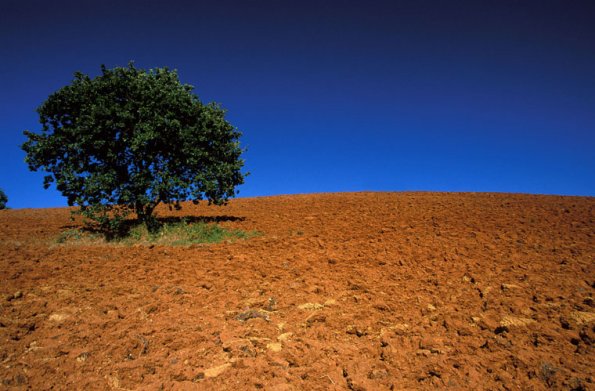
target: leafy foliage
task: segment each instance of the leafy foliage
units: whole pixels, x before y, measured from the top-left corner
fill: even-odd
[[[42,127],[41,134],[25,131],[27,141],[22,145],[30,169],[34,171],[41,169],[49,173],[44,180],[45,189],[55,182],[57,188],[68,200],[69,205],[79,205],[83,215],[97,222],[107,231],[117,233],[125,226],[123,222],[130,213],[135,212],[151,231],[157,229],[157,222],[153,215],[156,205],[163,203],[179,208],[181,201],[206,199],[210,203],[221,205],[236,194],[235,187],[243,183],[245,175],[239,172],[244,163],[241,157],[242,149],[239,144],[241,133],[225,119],[225,111],[216,103],[203,104],[192,91],[194,87],[180,83],[177,72],[162,68],[147,71],[135,68],[131,62],[127,67],[108,68],[101,66],[101,75],[93,79],[77,71],[72,83],[52,94],[38,109]]]
[[[6,203],[8,202],[8,198],[7,196],[1,188],[0,191],[0,210],[2,209],[6,209]]]

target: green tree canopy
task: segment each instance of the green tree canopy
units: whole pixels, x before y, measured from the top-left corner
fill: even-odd
[[[8,198],[7,196],[1,188],[0,191],[0,210],[2,209],[6,209],[6,203],[8,202]]]
[[[69,205],[79,205],[83,215],[97,221],[105,228],[115,229],[131,211],[149,227],[156,222],[152,212],[160,202],[179,208],[181,201],[207,199],[210,203],[223,204],[236,194],[236,187],[244,182],[242,151],[239,142],[240,132],[225,119],[225,111],[216,103],[203,104],[193,92],[193,87],[180,82],[176,71],[160,68],[148,70],[137,69],[131,62],[127,67],[106,68],[102,65],[100,75],[94,78],[77,72],[72,83],[54,93],[37,109],[42,127],[41,134],[25,131],[27,141],[22,145],[30,169],[34,171],[41,169],[49,173],[44,180],[45,189],[55,182],[57,188],[67,199]]]

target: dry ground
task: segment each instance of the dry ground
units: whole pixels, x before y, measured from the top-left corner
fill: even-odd
[[[185,247],[94,245],[58,245],[54,239],[71,224],[68,209],[0,210],[0,389],[52,389],[359,390],[452,388],[457,389],[595,389],[594,227],[595,198],[496,194],[406,193],[349,193],[239,199],[222,208],[187,205],[178,215],[225,216],[222,226],[263,232],[262,236],[239,242]],[[163,208],[159,215],[174,215]]]

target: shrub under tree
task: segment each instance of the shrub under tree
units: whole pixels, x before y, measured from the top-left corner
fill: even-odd
[[[138,69],[131,63],[126,67],[107,68],[102,66],[100,75],[94,78],[77,72],[72,83],[54,93],[37,109],[42,126],[41,133],[23,132],[28,140],[22,145],[30,170],[43,170],[49,173],[44,179],[45,189],[53,183],[67,199],[69,205],[78,205],[83,216],[92,219],[109,232],[119,232],[123,227],[123,222],[132,211],[152,231],[158,226],[153,211],[158,204],[164,203],[179,209],[181,201],[206,199],[210,203],[221,205],[236,194],[236,187],[244,182],[242,151],[239,142],[240,132],[225,119],[225,111],[216,103],[203,104],[193,92],[193,87],[180,82],[176,71],[160,68],[149,70]]]

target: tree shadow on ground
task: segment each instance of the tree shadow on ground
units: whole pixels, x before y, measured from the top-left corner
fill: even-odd
[[[182,222],[193,223],[212,223],[229,222],[244,221],[247,219],[244,217],[233,216],[227,215],[217,215],[215,216],[192,216],[170,217],[157,217],[157,220],[162,224],[168,223],[169,224]],[[132,220],[137,224],[140,223],[136,220]]]
[[[219,215],[215,216],[187,216],[165,217],[155,217],[160,224],[171,224],[183,222],[192,223],[212,223],[229,222],[246,221],[245,217],[232,216],[228,215]],[[84,223],[77,224],[69,224],[59,227],[62,229],[72,229],[81,228],[86,229]],[[130,219],[125,222],[125,226],[132,227],[142,223],[137,219]]]
[[[62,226],[61,229],[67,230],[74,229],[79,229],[84,232],[92,234],[101,234],[108,240],[122,239],[128,236],[133,227],[143,224],[139,219],[128,219],[122,223],[117,231],[109,231],[95,224],[70,224]],[[191,224],[202,223],[206,224],[211,223],[217,224],[223,222],[227,222],[246,221],[245,217],[226,215],[217,215],[213,216],[180,216],[156,217],[159,227],[163,227],[165,225],[169,225],[183,223]]]

